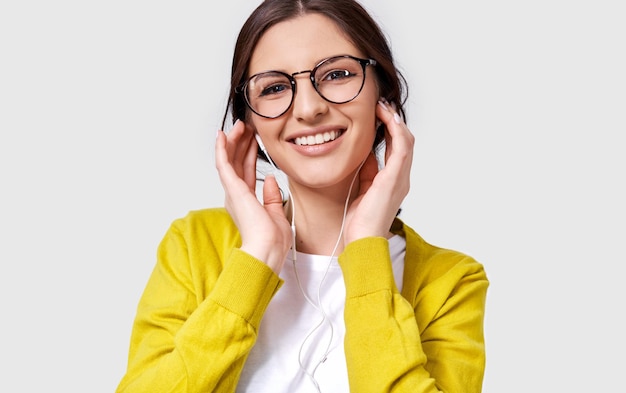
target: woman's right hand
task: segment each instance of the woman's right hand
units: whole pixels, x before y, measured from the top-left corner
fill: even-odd
[[[255,193],[256,179],[256,163],[258,146],[254,136],[254,131],[242,121],[238,120],[227,136],[223,131],[218,131],[216,142],[216,166],[225,194],[225,207],[233,219],[239,230],[242,241],[241,249],[253,256],[265,262],[275,273],[279,274],[292,241],[292,234],[290,225],[285,215],[282,198],[277,182],[273,175],[266,175],[263,187],[263,205],[258,200]]]

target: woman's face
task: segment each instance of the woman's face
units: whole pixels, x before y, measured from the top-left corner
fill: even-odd
[[[252,113],[250,120],[252,126],[259,134],[272,159],[289,177],[291,183],[313,188],[330,187],[351,181],[354,172],[372,149],[375,136],[375,107],[379,97],[373,66],[367,66],[364,86],[359,95],[352,101],[341,104],[334,104],[323,99],[316,91],[310,81],[308,72],[295,75],[297,87],[293,103],[287,112],[275,119],[267,119]],[[273,70],[289,74],[312,69],[322,60],[337,55],[350,55],[360,58],[366,58],[345,36],[331,19],[318,14],[309,14],[276,24],[261,37],[252,55],[248,75]],[[303,142],[317,138],[326,142]]]

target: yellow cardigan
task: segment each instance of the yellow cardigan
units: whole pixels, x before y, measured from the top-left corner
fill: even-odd
[[[391,231],[406,238],[406,252],[403,289],[400,295],[394,282],[387,240],[383,238],[366,238],[350,243],[339,257],[346,287],[345,323],[346,327],[345,351],[350,389],[353,393],[412,392],[477,393],[481,391],[485,364],[483,321],[488,280],[482,265],[466,255],[430,245],[400,220],[396,218]],[[132,330],[127,370],[117,389],[116,393],[207,392],[234,392],[248,354],[255,343],[258,328],[266,308],[283,281],[265,264],[239,249],[240,235],[229,214],[222,208],[194,211],[172,223],[158,248],[158,260],[140,300]]]

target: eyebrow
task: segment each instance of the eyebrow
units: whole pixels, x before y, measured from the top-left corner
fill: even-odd
[[[251,76],[269,72],[282,72],[291,75],[297,74],[301,72],[311,71],[321,63],[326,60],[336,57],[347,56],[345,55],[360,58],[365,56],[347,53],[340,53],[324,57],[316,61],[313,66],[308,69],[303,69],[298,71],[292,72],[287,71],[289,70],[279,68],[267,69],[255,72],[254,73],[250,72],[248,73],[247,78],[251,77]]]

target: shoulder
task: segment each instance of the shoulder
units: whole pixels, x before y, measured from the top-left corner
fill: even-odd
[[[397,218],[394,224],[393,231],[404,236],[406,240],[405,275],[405,283],[414,294],[429,286],[437,286],[441,289],[445,288],[449,291],[454,291],[454,288],[469,282],[479,283],[485,287],[489,284],[483,265],[471,256],[459,251],[434,245],[423,239],[417,232]]]
[[[233,222],[229,214],[224,207],[215,207],[213,208],[207,208],[195,210],[191,210],[184,216],[175,219],[174,223],[179,224],[197,224],[215,222]]]
[[[240,236],[236,226],[229,214],[224,208],[209,208],[190,211],[185,215],[174,220],[164,236],[158,248],[158,255],[159,265],[163,271],[176,272],[175,275],[194,277],[203,282],[207,288],[216,280],[230,251],[240,246]],[[196,288],[196,291],[202,292],[202,288]],[[193,279],[187,278],[191,284]]]
[[[172,222],[171,227],[181,232],[185,233],[190,231],[195,232],[199,231],[204,232],[212,232],[216,231],[223,232],[233,228],[236,232],[236,227],[229,213],[223,208],[204,208],[206,209],[193,210],[189,211],[185,216],[177,218]]]
[[[229,213],[223,208],[205,208],[207,209],[191,210],[185,215],[174,220],[169,229],[166,237],[177,237],[190,247],[204,247],[213,244],[223,246],[228,245],[232,246],[237,244],[240,240],[239,232]]]

